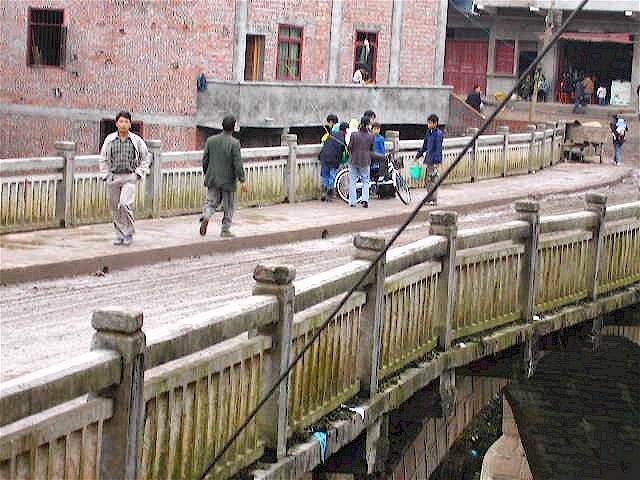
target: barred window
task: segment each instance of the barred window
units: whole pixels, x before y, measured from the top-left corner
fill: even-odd
[[[276,77],[279,80],[301,80],[301,68],[303,37],[303,28],[286,25],[280,25],[278,33],[278,57]]]
[[[66,37],[67,29],[64,25],[64,10],[29,8],[28,37],[28,64],[32,66],[64,66],[66,45]]]

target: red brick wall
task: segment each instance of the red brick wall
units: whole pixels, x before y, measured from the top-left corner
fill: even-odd
[[[30,156],[49,156],[55,153],[55,141],[60,140],[76,141],[77,152],[81,154],[93,154],[98,153],[98,146],[100,139],[100,123],[96,121],[83,121],[52,117],[19,115],[0,115],[0,158],[16,158]],[[144,138],[149,139],[161,139],[164,151],[202,148],[198,144],[196,138],[196,129],[192,127],[177,127],[153,124],[144,124]]]
[[[402,25],[402,36],[400,62],[400,83],[408,85],[434,85],[434,74],[437,33],[438,8],[439,0],[414,0],[404,2]]]
[[[353,76],[353,71],[355,51],[355,36],[356,30],[378,32],[378,49],[376,61],[376,83],[388,84],[389,73],[392,12],[393,1],[389,0],[345,0],[343,8],[343,17],[341,41],[341,51],[338,78],[338,83],[351,83]]]
[[[34,0],[29,2],[15,1],[4,3],[1,20],[13,35],[4,52],[3,72],[0,88],[0,101],[76,108],[109,109],[127,108],[133,111],[187,115],[196,113],[196,76],[202,70],[217,78],[230,78],[232,59],[234,13],[232,0],[215,0],[216,8],[211,8],[211,2],[105,2],[78,0]],[[26,65],[28,6],[64,8],[68,28],[67,49],[67,66],[63,69],[55,67],[33,68]],[[62,91],[62,98],[55,98],[52,93],[55,87]],[[178,69],[172,67],[173,62],[178,62]]]
[[[256,33],[265,35],[264,81],[271,81],[276,79],[276,67],[278,51],[278,24],[290,24],[303,27],[303,41],[301,75],[301,81],[306,82],[323,83],[328,80],[328,70],[332,4],[331,0],[250,0],[248,15],[248,33]]]

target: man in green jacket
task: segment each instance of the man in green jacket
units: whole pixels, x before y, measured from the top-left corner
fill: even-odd
[[[208,188],[207,197],[200,223],[200,235],[206,235],[209,220],[222,202],[224,214],[221,233],[221,237],[233,237],[230,228],[234,211],[235,195],[238,180],[242,183],[242,190],[246,192],[245,174],[242,164],[240,146],[239,141],[232,136],[236,123],[235,117],[229,115],[222,120],[223,133],[209,137],[204,148],[203,161],[204,185]]]

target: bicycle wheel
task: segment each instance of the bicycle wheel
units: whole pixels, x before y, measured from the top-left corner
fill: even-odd
[[[396,193],[398,197],[403,204],[408,205],[411,201],[411,193],[409,187],[407,183],[400,173],[396,171],[393,175],[393,179],[394,185],[396,189]]]
[[[335,189],[337,193],[339,198],[343,200],[347,204],[349,200],[349,192],[350,178],[348,169],[342,169],[337,173],[335,181]]]

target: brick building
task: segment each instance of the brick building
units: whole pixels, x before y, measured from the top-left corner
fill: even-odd
[[[77,141],[78,152],[97,152],[104,136],[114,129],[113,116],[119,109],[131,109],[137,128],[145,138],[159,138],[165,150],[198,149],[207,135],[219,128],[222,115],[233,112],[239,119],[242,143],[251,144],[251,138],[276,142],[284,130],[315,135],[326,114],[333,110],[343,117],[359,116],[364,109],[373,107],[386,124],[421,125],[432,110],[447,121],[449,89],[442,87],[447,0],[208,0],[204,1],[92,0],[5,0],[0,5],[0,158],[50,154],[56,139]],[[365,60],[374,84],[364,87],[351,84],[353,72]],[[207,90],[197,91],[198,75],[206,75]]]

